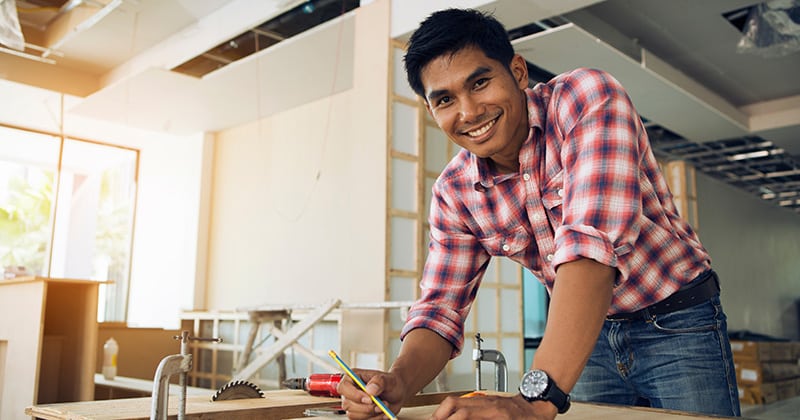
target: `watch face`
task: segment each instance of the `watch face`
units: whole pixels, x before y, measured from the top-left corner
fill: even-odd
[[[539,370],[529,370],[523,377],[520,386],[520,391],[526,398],[539,398],[546,391],[549,382],[547,374],[543,371]]]

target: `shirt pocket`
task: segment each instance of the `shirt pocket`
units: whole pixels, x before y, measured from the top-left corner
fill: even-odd
[[[531,243],[531,236],[525,228],[521,225],[508,232],[496,234],[488,237],[479,238],[479,241],[485,250],[492,256],[502,256],[511,257],[523,253],[528,248]]]
[[[562,209],[564,192],[563,179],[563,170],[557,173],[553,178],[547,180],[542,190],[542,202],[548,213],[548,215],[553,226],[558,226],[562,224]]]

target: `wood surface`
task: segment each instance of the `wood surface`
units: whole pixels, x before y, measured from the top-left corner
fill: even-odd
[[[302,417],[305,409],[339,403],[339,398],[330,398],[314,397],[301,390],[280,390],[265,392],[265,398],[218,401],[211,401],[214,390],[208,390],[208,396],[187,396],[186,415],[187,419],[228,419],[232,420],[261,418],[268,419],[280,419]],[[151,397],[82,402],[51,404],[28,407],[24,410],[26,415],[48,420],[146,420],[151,418]],[[170,395],[168,413],[170,417],[177,416],[178,396]]]
[[[210,401],[213,390],[207,390],[207,396],[187,396],[186,418],[191,419],[223,419],[227,420],[252,419],[276,419],[301,418],[305,409],[337,405],[341,402],[339,398],[314,397],[301,390],[277,390],[264,392],[266,398],[222,401]],[[151,397],[82,402],[50,404],[26,407],[25,411],[26,415],[48,420],[150,420],[151,408]],[[409,403],[413,405],[422,405],[437,404],[449,395],[459,395],[464,392],[436,393],[418,395]],[[177,416],[178,397],[172,394],[169,399],[169,417]]]
[[[581,403],[573,403],[569,411],[562,415],[557,416],[557,420],[596,420],[600,419],[629,420],[679,420],[720,419],[720,417],[715,417],[679,412],[638,407],[628,407]],[[428,420],[438,405],[423,406],[404,408],[398,415],[398,420]],[[330,420],[330,417],[298,417],[297,420],[308,420],[312,419],[325,420]]]
[[[265,392],[265,398],[222,401],[211,402],[210,397],[213,391],[209,390],[209,396],[187,396],[187,419],[220,419],[233,420],[256,419],[325,419],[321,417],[304,417],[304,411],[310,408],[337,406],[340,400],[336,398],[313,397],[301,390],[281,390]],[[29,407],[25,410],[25,414],[47,420],[146,420],[150,418],[151,401],[149,397],[99,401],[52,404]],[[622,420],[684,420],[717,419],[721,418],[673,411],[636,407],[627,407],[582,403],[574,403],[568,412],[557,419],[574,420],[615,419]],[[465,391],[444,393],[421,394],[409,403],[413,406],[402,409],[398,418],[402,420],[417,420],[428,419],[441,401],[449,395],[462,395]],[[171,396],[169,402],[169,414],[172,419],[177,415],[178,396]]]
[[[678,420],[701,419],[719,419],[719,417],[714,417],[695,415],[687,413],[636,407],[630,407],[612,406],[581,403],[573,403],[569,411],[563,415],[559,415],[557,418],[567,420],[584,420],[607,419],[630,420]],[[425,406],[423,407],[414,407],[402,410],[398,418],[405,420],[428,419],[437,406]]]

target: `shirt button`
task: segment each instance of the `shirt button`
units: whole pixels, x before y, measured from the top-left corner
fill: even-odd
[[[558,196],[563,198],[564,193],[563,189],[559,189],[558,188],[557,193]]]
[[[510,250],[510,246],[506,244],[505,243],[502,247],[503,251],[504,251],[508,252]]]
[[[523,178],[525,181],[529,181],[531,177],[530,178],[530,174],[526,173],[523,174]]]
[[[542,218],[541,214],[537,213],[534,213],[533,216],[532,215],[534,221],[540,221]]]
[[[546,254],[546,259],[549,263],[550,262],[553,260],[553,254],[549,254],[547,256]]]

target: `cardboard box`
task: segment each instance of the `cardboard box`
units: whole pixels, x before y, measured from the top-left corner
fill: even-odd
[[[795,379],[773,382],[767,382],[759,384],[747,385],[748,384],[738,386],[739,399],[742,404],[768,404],[800,395],[800,377]]]
[[[759,384],[765,382],[775,382],[800,377],[800,364],[789,362],[763,362],[744,360],[746,361],[735,361],[734,364],[738,383],[745,384]]]
[[[797,362],[800,357],[800,342],[777,342],[753,341],[731,340],[731,345],[734,361],[770,361]]]

